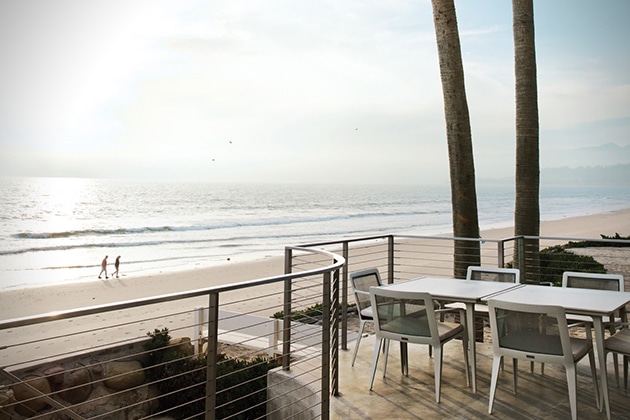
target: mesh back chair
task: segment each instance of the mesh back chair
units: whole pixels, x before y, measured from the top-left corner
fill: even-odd
[[[630,360],[630,324],[624,322],[621,329],[613,335],[606,339],[604,344],[605,356],[612,352],[614,356],[620,353],[623,357],[623,377],[624,389],[627,390],[628,380],[628,367]],[[615,372],[617,383],[619,385],[618,369],[617,364],[618,366],[617,360],[615,360]]]
[[[518,269],[473,266],[469,266],[467,270],[467,275],[466,280],[499,282],[514,283],[520,283],[520,273]],[[475,304],[475,313],[486,318],[488,317],[488,309],[487,305],[483,303]],[[445,306],[451,308],[465,309],[467,307],[462,303],[452,303]]]
[[[467,270],[467,280],[476,280],[498,282],[519,283],[520,273],[519,269],[499,268],[491,267],[469,266]]]
[[[502,301],[498,299],[490,299],[489,310],[493,350],[493,361],[489,403],[489,413],[492,413],[501,361],[504,357],[513,359],[513,384],[515,394],[517,389],[518,367],[518,359],[564,365],[567,381],[572,418],[577,419],[577,363],[588,354],[595,391],[596,404],[599,408],[599,401],[591,330],[586,323],[586,339],[570,337],[565,312],[562,307],[515,303]]]
[[[437,322],[433,299],[430,294],[418,292],[404,292],[388,290],[387,287],[371,287],[370,292],[372,307],[374,311],[376,338],[370,384],[370,390],[372,389],[378,361],[384,343],[385,345],[384,354],[383,377],[386,373],[390,340],[399,341],[406,351],[406,344],[410,343],[430,345],[434,353],[434,368],[436,403],[440,402],[442,364],[442,346],[447,342],[457,337],[462,337],[467,383],[469,375],[467,334],[464,327],[460,324]],[[403,351],[401,355],[401,364],[404,374],[408,375],[408,367],[407,352]]]
[[[570,272],[568,271],[563,273],[562,282],[562,287],[568,287],[617,291],[624,291],[624,279],[622,274],[606,274],[582,272]],[[609,329],[611,334],[615,334],[615,324],[627,321],[625,310],[622,310],[617,318],[613,313],[608,317],[608,321],[611,322]],[[580,315],[568,314],[568,323],[583,322],[593,323],[592,317],[585,315]],[[617,387],[619,387],[619,383],[618,360],[617,353],[613,353],[615,374]],[[624,367],[627,367],[624,362]]]
[[[354,366],[355,361],[360,343],[363,335],[365,324],[369,322],[374,322],[373,317],[370,298],[369,288],[373,286],[379,286],[382,284],[378,269],[374,269],[367,270],[351,273],[349,277],[353,291],[357,307],[357,311],[359,316],[360,324],[357,338],[352,359],[352,366]]]
[[[499,268],[491,267],[469,266],[467,270],[467,275],[466,280],[499,282],[514,283],[520,283],[520,273],[518,269]],[[484,303],[475,304],[475,313],[478,318],[488,319],[488,306]],[[466,309],[466,305],[458,302],[445,305],[448,308]]]
[[[596,289],[618,291],[624,291],[624,279],[622,274],[605,274],[581,272],[567,272],[563,272],[562,287],[571,287],[591,289]]]

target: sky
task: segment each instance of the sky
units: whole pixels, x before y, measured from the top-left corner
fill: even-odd
[[[378,183],[423,184],[448,182],[448,162],[443,104],[430,0],[320,0],[316,1],[270,0],[54,0],[1,0],[0,9],[0,175],[91,177],[233,182]],[[553,167],[555,157],[570,150],[605,145],[630,146],[630,24],[630,0],[534,0],[542,167]],[[511,0],[456,0],[477,178],[505,177],[514,175],[514,81]],[[607,160],[593,163],[600,166],[615,160],[614,152]]]

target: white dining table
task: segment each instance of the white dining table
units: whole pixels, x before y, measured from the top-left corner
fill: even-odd
[[[587,315],[593,318],[596,346],[600,371],[600,381],[602,385],[602,396],[607,417],[610,420],[610,410],[604,341],[604,333],[603,317],[619,310],[630,302],[630,292],[624,292],[575,288],[548,287],[533,285],[523,285],[522,287],[510,289],[498,295],[487,297],[482,300],[494,298],[498,300],[516,303],[534,303],[538,305],[551,305],[563,307],[567,313],[572,314]]]
[[[515,288],[521,287],[523,285],[512,283],[479,281],[458,279],[442,277],[423,277],[397,283],[383,285],[382,287],[386,287],[393,290],[415,292],[428,292],[434,299],[449,302],[463,302],[466,306],[466,324],[468,335],[469,351],[471,359],[471,382],[473,393],[476,393],[476,351],[474,322],[475,316],[475,304],[483,301],[483,300]]]

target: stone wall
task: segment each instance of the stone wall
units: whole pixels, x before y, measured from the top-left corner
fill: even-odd
[[[146,384],[145,366],[146,362],[145,345],[149,338],[131,343],[82,354],[69,358],[46,361],[33,366],[4,373],[0,378],[0,420],[17,419],[26,419],[37,414],[43,418],[53,420],[71,418],[64,408],[69,407],[79,416],[87,418],[98,415],[105,415],[102,419],[139,419],[159,410],[159,392],[154,385]],[[194,351],[190,338],[171,339],[171,345],[179,345],[181,351],[192,356]]]

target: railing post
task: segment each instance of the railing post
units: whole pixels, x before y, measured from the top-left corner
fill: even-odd
[[[331,385],[332,390],[330,395],[339,396],[339,347],[338,343],[339,339],[339,299],[340,279],[339,270],[335,270],[332,274],[332,299],[333,303],[332,308],[332,317],[331,334],[332,338],[331,351],[332,376]]]
[[[337,347],[331,345],[331,312],[333,315],[336,311],[334,309],[331,311],[331,276],[330,272],[323,273],[323,303],[322,326],[322,359],[321,392],[321,419],[328,420],[329,416],[330,390],[330,377],[331,365],[330,360],[331,348]],[[332,341],[336,344],[337,340],[333,337]],[[338,323],[334,319],[333,324]]]
[[[498,268],[504,268],[505,266],[505,260],[504,262],[505,256],[505,243],[503,239],[500,239],[497,243],[497,264]]]
[[[394,283],[394,236],[389,234],[388,239],[388,284],[390,284]]]
[[[208,322],[208,346],[206,355],[207,359],[206,378],[205,418],[205,420],[215,420],[216,398],[217,387],[216,383],[217,375],[217,362],[218,330],[218,318],[219,298],[218,293],[209,293],[209,299]]]
[[[292,281],[288,279],[284,281],[283,310],[283,332],[282,369],[286,371],[290,370],[291,337],[291,314],[292,308],[291,304],[292,286]],[[292,249],[288,248],[285,248],[285,255],[284,268],[285,274],[290,274],[292,271]]]
[[[518,264],[517,268],[520,270],[521,283],[527,283],[526,266],[526,258],[525,239],[523,236],[515,237],[516,254],[514,260]]]
[[[346,262],[345,263],[342,269],[342,285],[341,289],[342,293],[342,303],[341,307],[342,315],[342,335],[341,333],[342,340],[341,347],[344,351],[348,349],[347,342],[348,335],[347,326],[348,298],[348,266],[349,246],[347,241],[343,241],[342,255]]]

